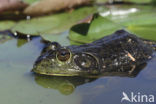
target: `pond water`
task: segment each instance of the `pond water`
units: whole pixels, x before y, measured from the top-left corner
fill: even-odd
[[[11,38],[7,38],[9,37],[5,35],[6,39],[0,40],[0,98],[0,103],[3,104],[121,104],[121,98],[123,97],[122,93],[124,92],[130,95],[131,92],[134,92],[134,94],[138,95],[138,93],[143,94],[156,96],[156,63],[156,57],[149,61],[147,65],[136,77],[132,78],[128,77],[112,76],[104,76],[100,78],[96,79],[92,79],[75,77],[52,77],[38,76],[32,73],[31,70],[33,66],[34,62],[39,55],[43,47],[43,43],[40,43],[41,38],[36,38],[31,41],[27,42],[23,40],[19,40]],[[66,39],[65,44],[68,45],[70,40]],[[124,104],[130,104],[126,101],[124,101]],[[65,42],[59,41],[63,44]],[[144,104],[149,104],[148,103],[142,103]],[[141,103],[136,103],[139,104]]]

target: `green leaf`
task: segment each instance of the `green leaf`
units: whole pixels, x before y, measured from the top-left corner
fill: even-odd
[[[22,0],[25,2],[31,4],[35,2],[39,1],[41,0]]]
[[[52,42],[56,41],[60,43],[61,45],[65,46],[70,45],[69,41],[67,37],[68,35],[68,31],[67,31],[57,34],[47,35],[45,34],[41,36],[46,40],[48,40]]]
[[[11,29],[16,23],[17,22],[9,21],[0,21],[0,31],[7,29]]]
[[[98,15],[97,17],[95,16],[93,17],[95,17],[91,23],[89,24],[80,24],[76,25],[71,28],[69,38],[73,41],[81,43],[88,43],[103,37],[107,35],[110,35],[111,34],[117,30],[122,28],[123,27],[113,22],[108,19]],[[97,15],[96,13],[95,15]]]
[[[111,9],[111,13],[108,15],[103,17],[108,18],[114,22],[118,24],[119,24],[123,25],[126,29],[134,34],[135,34],[143,38],[148,39],[156,40],[155,37],[156,37],[155,32],[156,34],[156,17],[155,19],[156,15],[156,7],[150,6],[130,6],[116,7],[115,5],[115,7]],[[107,12],[103,12],[102,14],[106,13]]]
[[[150,3],[152,1],[150,0],[128,0],[129,2],[142,3]]]
[[[110,20],[101,16],[99,16],[95,19],[94,19],[90,26],[89,30],[88,35],[91,39],[96,40],[103,37],[107,35],[109,35],[115,32],[115,31],[123,28],[121,25],[117,24]]]
[[[153,24],[149,25],[136,25],[127,27],[127,31],[128,30],[133,33],[143,38],[151,40],[156,40],[156,24]]]
[[[76,24],[77,22],[90,14],[95,12],[95,8],[87,7],[83,8],[82,8],[72,11],[74,12],[69,13],[65,12],[67,13],[63,13],[52,15],[46,16],[35,18],[28,20],[23,20],[17,23],[17,25],[11,30],[14,31],[18,31],[22,33],[27,34],[34,35],[34,34],[38,35],[49,34],[55,34],[60,33],[64,31],[69,29],[72,25]]]
[[[131,6],[126,6],[122,5],[124,6],[112,6],[108,9],[102,8],[104,9],[100,11],[100,14],[104,17],[109,19],[118,24],[125,25],[123,26],[136,25],[143,25],[147,24],[147,25],[151,24],[156,23],[156,17],[155,19],[156,15],[156,8],[152,6],[137,6],[139,5]]]
[[[152,6],[139,6],[135,5],[135,7],[133,6],[110,6],[108,10],[108,8],[100,8],[100,15],[102,15],[103,16],[99,16],[92,21],[87,28],[84,26],[88,26],[85,24],[80,24],[75,26],[71,28],[70,34],[69,36],[71,40],[75,42],[74,44],[81,43],[88,43],[103,37],[104,36],[111,34],[115,31],[119,29],[124,28],[133,33],[134,34],[138,35],[138,36],[143,38],[148,39],[156,40],[156,34],[155,36],[156,30],[156,8]]]

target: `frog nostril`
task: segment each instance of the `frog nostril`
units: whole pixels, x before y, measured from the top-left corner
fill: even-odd
[[[56,42],[52,42],[51,45],[51,49],[54,50],[55,50],[61,47],[61,45],[60,44]]]
[[[42,59],[40,57],[35,61],[35,65],[33,66],[37,66],[40,62],[41,64]]]

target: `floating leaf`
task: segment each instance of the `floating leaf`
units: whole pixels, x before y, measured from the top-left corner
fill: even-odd
[[[116,8],[118,11],[114,10],[115,9],[111,10],[111,12],[109,16],[105,16],[103,17],[109,18],[116,23],[119,24],[123,25],[126,29],[134,34],[135,34],[143,38],[148,39],[156,40],[156,34],[155,36],[156,30],[155,31],[156,27],[156,17],[155,19],[156,15],[156,8],[152,6],[136,6],[135,8],[130,6],[129,7],[125,6],[126,7],[118,7],[118,9]]]
[[[128,0],[126,1],[137,3],[149,3],[153,0]]]
[[[7,29],[11,29],[16,23],[17,22],[9,21],[0,21],[0,31]]]
[[[156,8],[152,6],[136,6],[138,5],[133,6],[133,5],[128,6],[122,5],[124,6],[109,6],[109,8],[105,9],[107,8],[100,8],[99,13],[100,11],[100,15],[113,21],[116,23],[121,24],[125,26],[134,25],[150,24],[154,22],[156,23],[156,17],[155,19],[156,13]]]
[[[133,33],[143,38],[151,40],[156,40],[156,24],[152,24],[150,25],[135,25],[127,27],[128,30]]]
[[[71,28],[70,34],[69,38],[73,41],[81,43],[88,43],[98,39],[102,37],[110,34],[119,29],[123,28],[134,34],[138,35],[138,36],[143,38],[148,39],[156,40],[155,37],[156,37],[155,32],[156,34],[156,12],[156,8],[152,6],[135,6],[135,9],[134,6],[109,6],[109,9],[107,8],[100,9],[100,14],[101,16],[99,16],[90,23],[88,28],[86,29],[84,24],[80,24],[75,26]],[[88,33],[85,34],[81,33],[84,31]],[[104,17],[101,17],[102,15]],[[75,29],[78,28],[80,29]]]
[[[60,43],[61,45],[65,46],[70,45],[69,40],[67,37],[68,35],[68,31],[66,31],[64,32],[59,34],[47,35],[43,35],[42,37],[46,40],[48,40],[52,42],[56,41]]]
[[[56,34],[64,31],[69,29],[72,25],[76,24],[77,22],[90,14],[95,12],[95,8],[87,7],[83,8],[82,8],[72,11],[74,12],[68,13],[64,13],[52,15],[40,17],[39,18],[35,18],[28,20],[23,20],[17,23],[17,25],[11,30],[14,31],[18,31],[22,33],[33,35],[35,34],[39,35],[46,34]]]
[[[38,1],[41,1],[39,0],[22,0],[27,3],[32,4]]]
[[[98,15],[98,16],[94,18],[92,22],[89,24],[83,23],[85,24],[80,24],[76,25],[71,28],[69,38],[74,41],[81,43],[88,43],[103,37],[107,35],[109,35],[116,31],[117,30],[122,28],[123,27],[113,22],[108,19]]]

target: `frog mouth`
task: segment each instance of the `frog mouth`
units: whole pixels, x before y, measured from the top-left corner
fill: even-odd
[[[82,71],[73,69],[69,69],[65,71],[63,71],[59,69],[58,68],[56,72],[56,68],[54,72],[54,70],[48,71],[50,72],[46,71],[45,70],[47,69],[43,70],[45,69],[40,69],[34,68],[30,71],[33,72],[36,74],[44,75],[49,76],[86,76],[87,77],[91,75],[92,74],[87,71]]]
[[[75,71],[77,70],[71,69],[66,70],[58,69],[52,69],[40,68],[42,67],[38,68],[37,66],[33,66],[35,67],[30,71],[35,73],[38,74],[46,75],[53,76],[77,76],[81,75],[79,74],[83,72],[79,72],[79,70]]]
[[[79,76],[79,73],[74,72],[76,73],[73,73],[66,72],[54,73],[50,72],[52,73],[48,72],[46,72],[38,70],[32,69],[31,71],[37,74],[45,75],[54,76]]]

